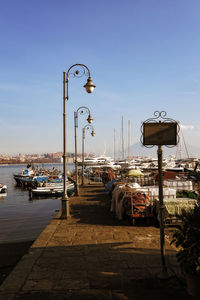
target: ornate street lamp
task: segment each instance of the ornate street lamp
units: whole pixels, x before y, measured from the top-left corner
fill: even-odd
[[[84,146],[85,134],[85,130],[90,130],[91,128],[92,132],[91,130],[91,134],[94,138],[95,134],[95,132],[93,126],[89,124],[90,125],[87,125],[83,128],[82,133],[82,187],[84,184]]]
[[[64,191],[62,200],[61,215],[60,219],[67,219],[70,215],[69,203],[69,199],[67,195],[67,181],[66,183],[67,170],[66,159],[67,161],[66,148],[66,99],[69,100],[69,94],[68,90],[69,80],[69,75],[71,75],[75,77],[81,77],[84,75],[88,75],[87,83],[84,86],[86,90],[88,93],[92,93],[95,87],[95,86],[92,81],[89,68],[86,65],[77,63],[78,64],[74,64],[68,69],[67,73],[63,71],[63,164],[64,184]],[[73,70],[74,67],[81,68],[81,72],[79,69]],[[66,85],[67,87],[67,96],[66,93]]]
[[[74,120],[75,138],[75,179],[76,183],[75,194],[77,196],[79,196],[79,190],[78,173],[78,169],[77,152],[77,137],[78,119],[78,114],[82,115],[88,113],[88,117],[87,119],[88,123],[92,123],[93,119],[92,120],[91,114],[89,108],[82,106],[83,107],[79,107],[74,113]]]

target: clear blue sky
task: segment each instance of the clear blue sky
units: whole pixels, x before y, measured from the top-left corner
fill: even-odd
[[[193,145],[200,146],[200,10],[200,0],[170,0],[166,1],[154,0],[84,0],[69,1],[65,0],[29,0],[7,1],[3,0],[1,4],[0,13],[0,112],[1,140],[0,153],[34,153],[62,151],[63,74],[73,63],[83,63],[89,67],[94,82],[97,86],[93,94],[87,94],[83,87],[87,78],[70,78],[69,87],[70,100],[67,104],[67,128],[68,136],[67,151],[74,151],[73,111],[82,105],[87,106],[91,111],[95,119],[93,124],[96,132],[95,138],[91,137],[87,131],[85,151],[101,154],[106,149],[108,154],[113,151],[113,130],[116,129],[117,148],[120,140],[121,117],[124,116],[124,129],[125,141],[127,145],[127,122],[131,121],[131,143],[138,142],[141,134],[140,130],[141,122],[153,116],[154,110],[165,110],[168,116],[177,120],[185,126],[184,135],[187,143]],[[81,128],[87,123],[82,115],[79,119],[79,151],[81,151]]]

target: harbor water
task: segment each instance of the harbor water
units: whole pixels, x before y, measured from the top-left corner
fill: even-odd
[[[7,185],[7,195],[3,196],[0,195],[0,243],[16,242],[34,240],[57,213],[61,207],[61,200],[59,199],[44,198],[40,199],[29,199],[29,193],[27,189],[23,189],[17,186],[12,174],[20,173],[23,168],[26,168],[26,165],[10,165],[8,166],[0,166],[0,184]],[[62,171],[62,164],[44,164],[45,169],[51,169],[54,167],[61,171]],[[72,170],[75,166],[72,164],[68,164],[68,171]],[[43,166],[40,163],[39,167]]]

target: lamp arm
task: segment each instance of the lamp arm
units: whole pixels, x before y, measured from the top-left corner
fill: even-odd
[[[89,77],[91,77],[89,68],[85,65],[84,64],[76,63],[78,64],[74,64],[68,69],[67,73],[67,77],[69,77],[69,73],[72,68],[76,66],[81,66],[87,69]]]
[[[88,111],[89,114],[91,114],[91,113],[88,107],[84,106],[82,106],[77,109],[77,113],[78,113],[80,109],[84,109]],[[85,112],[80,112],[80,114],[83,113]]]
[[[88,125],[85,125],[84,129],[83,127],[85,133],[85,128],[87,130],[92,129],[90,130],[94,131],[94,127],[90,124],[86,124]]]
[[[78,127],[78,113],[83,114],[88,113],[88,115],[91,115],[91,113],[88,107],[84,106],[82,106],[78,108],[77,111],[74,112],[75,121],[75,125],[77,129]],[[81,111],[79,110],[82,109]]]
[[[66,99],[69,100],[68,86],[69,78],[69,73],[72,68],[76,66],[80,66],[84,68],[88,71],[88,76],[91,77],[89,68],[85,65],[84,64],[76,63],[78,64],[74,64],[68,69],[66,78],[67,88],[67,94]],[[76,71],[75,70],[74,76],[78,76],[76,75],[79,74],[79,70],[78,72]]]

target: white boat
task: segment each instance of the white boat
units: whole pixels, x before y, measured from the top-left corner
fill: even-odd
[[[87,167],[99,167],[103,168],[105,167],[109,168],[109,167],[114,169],[121,168],[121,166],[115,163],[115,161],[110,157],[106,157],[108,156],[100,155],[102,156],[94,157],[90,157],[84,158],[84,166]],[[81,166],[83,161],[79,160],[78,163],[79,166]]]
[[[108,157],[101,155],[103,156],[95,157],[90,157],[84,158],[84,165],[103,165],[112,164],[114,163],[112,158]]]
[[[40,187],[35,188],[30,190],[30,194],[29,195],[31,199],[34,196],[54,196],[52,197],[58,196],[62,196],[63,194],[64,189],[63,184],[49,183],[51,184],[46,184],[46,186]],[[75,188],[74,183],[68,183],[67,186],[67,193],[68,197],[70,197],[74,191]]]
[[[7,185],[1,185],[0,183],[0,194],[4,194],[7,193]]]

